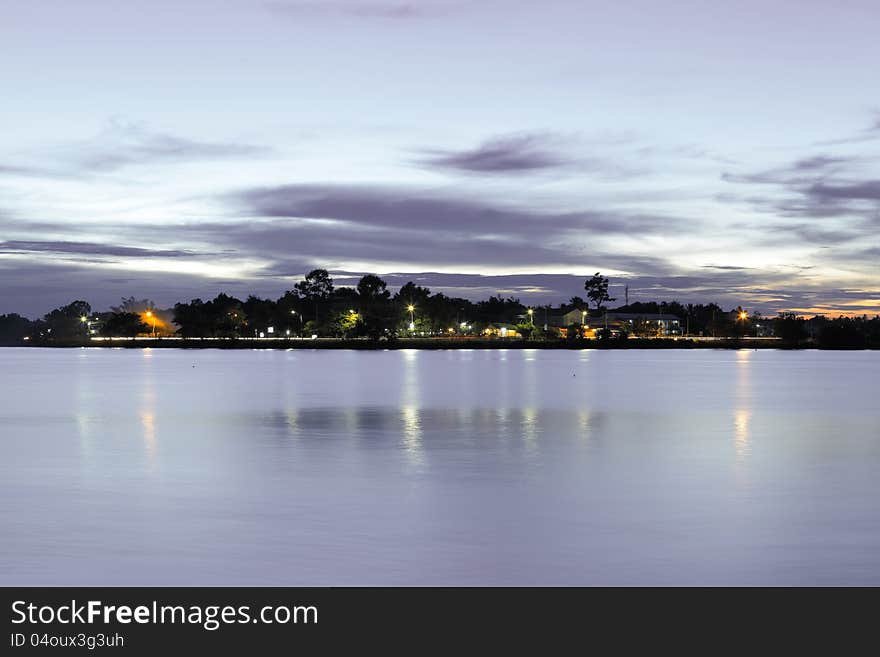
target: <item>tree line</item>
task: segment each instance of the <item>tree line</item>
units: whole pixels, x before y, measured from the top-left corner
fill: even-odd
[[[0,315],[0,344],[16,344],[25,339],[41,342],[71,341],[94,335],[121,337],[175,334],[185,338],[304,337],[311,336],[391,340],[399,336],[480,335],[489,327],[509,326],[522,338],[537,340],[556,337],[544,331],[549,319],[575,310],[587,317],[601,316],[616,299],[608,295],[609,280],[598,272],[584,282],[585,298],[576,296],[561,304],[528,307],[517,298],[496,296],[480,301],[448,296],[410,281],[392,294],[384,280],[373,274],[364,275],[354,287],[336,286],[327,269],[314,269],[276,300],[250,296],[243,300],[222,292],[206,302],[199,298],[175,304],[170,312],[158,310],[150,300],[130,297],[108,311],[95,314],[88,302],[78,299],[33,321],[16,314]],[[808,320],[790,313],[768,318],[746,313],[742,308],[725,311],[717,304],[687,304],[672,302],[637,302],[616,307],[612,311],[640,317],[661,313],[678,317],[684,334],[734,338],[752,335],[775,335],[793,347],[808,342],[830,347],[857,347],[880,346],[880,317],[834,318],[816,317]],[[657,323],[635,321],[614,335],[615,339],[656,336]],[[567,327],[567,340],[584,338],[576,321]],[[600,329],[597,337],[611,339],[611,333]]]

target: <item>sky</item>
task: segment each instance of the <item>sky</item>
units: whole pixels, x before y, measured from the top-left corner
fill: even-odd
[[[153,299],[160,307],[221,292],[278,297],[315,266],[330,269],[338,285],[353,284],[362,273],[379,273],[394,288],[410,280],[444,293],[478,299],[501,293],[536,305],[584,295],[583,281],[598,270],[610,278],[617,301],[664,300],[711,302],[763,312],[876,314],[880,309],[880,9],[874,0],[700,2],[693,0],[398,1],[0,0],[0,311],[35,317],[77,298],[102,311],[127,296]]]

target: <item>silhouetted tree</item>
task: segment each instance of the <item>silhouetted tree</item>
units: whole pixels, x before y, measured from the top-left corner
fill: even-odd
[[[314,313],[314,320],[316,324],[319,322],[319,308],[326,304],[330,299],[334,291],[333,281],[326,269],[315,269],[308,273],[303,280],[294,286],[300,297],[312,306]]]
[[[780,313],[774,321],[774,331],[775,335],[788,345],[794,346],[804,342],[807,338],[806,324],[804,319],[798,316],[794,313]]]
[[[120,305],[110,307],[111,312],[116,313],[131,313],[142,314],[148,311],[156,312],[156,307],[153,301],[149,299],[137,299],[133,296],[122,298]]]
[[[850,318],[836,318],[823,326],[818,337],[818,346],[823,349],[865,348],[868,343],[866,331],[860,330],[859,323]]]
[[[150,331],[151,327],[142,321],[140,315],[134,312],[113,312],[106,316],[103,321],[99,330],[99,333],[104,336],[111,337],[117,336],[122,337],[134,337],[141,333],[146,333]]]
[[[0,315],[0,344],[5,345],[12,345],[20,343],[24,338],[32,333],[35,327],[35,323],[24,317],[14,313],[8,314]]]
[[[278,310],[276,302],[268,299],[264,299],[250,295],[242,305],[242,309],[246,318],[245,322],[248,336],[267,332],[269,327],[277,328],[280,330],[281,327],[277,321]]]
[[[84,338],[88,336],[88,325],[91,308],[90,304],[82,300],[78,300],[54,310],[44,316],[43,321],[45,328],[45,337],[54,340],[59,340],[79,338]]]
[[[209,337],[213,335],[212,319],[208,307],[199,297],[187,303],[176,303],[173,309],[173,322],[178,326],[177,333],[185,338],[198,337]]]
[[[609,279],[597,272],[594,276],[586,281],[584,286],[589,300],[595,305],[597,311],[603,308],[603,303],[616,300],[608,295]]]
[[[362,277],[357,285],[359,318],[363,332],[372,339],[377,340],[384,336],[389,336],[395,324],[395,315],[393,306],[390,301],[390,295],[385,281],[373,274],[369,274]]]

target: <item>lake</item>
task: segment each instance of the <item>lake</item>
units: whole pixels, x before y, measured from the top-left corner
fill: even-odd
[[[705,350],[542,351],[532,350],[368,351],[0,348],[0,585],[455,585],[880,584],[880,352]]]

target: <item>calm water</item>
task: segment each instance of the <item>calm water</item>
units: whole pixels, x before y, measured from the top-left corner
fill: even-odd
[[[242,584],[268,585],[417,584],[880,584],[880,352],[675,351],[571,352],[526,351],[368,352],[0,349],[0,584]]]

